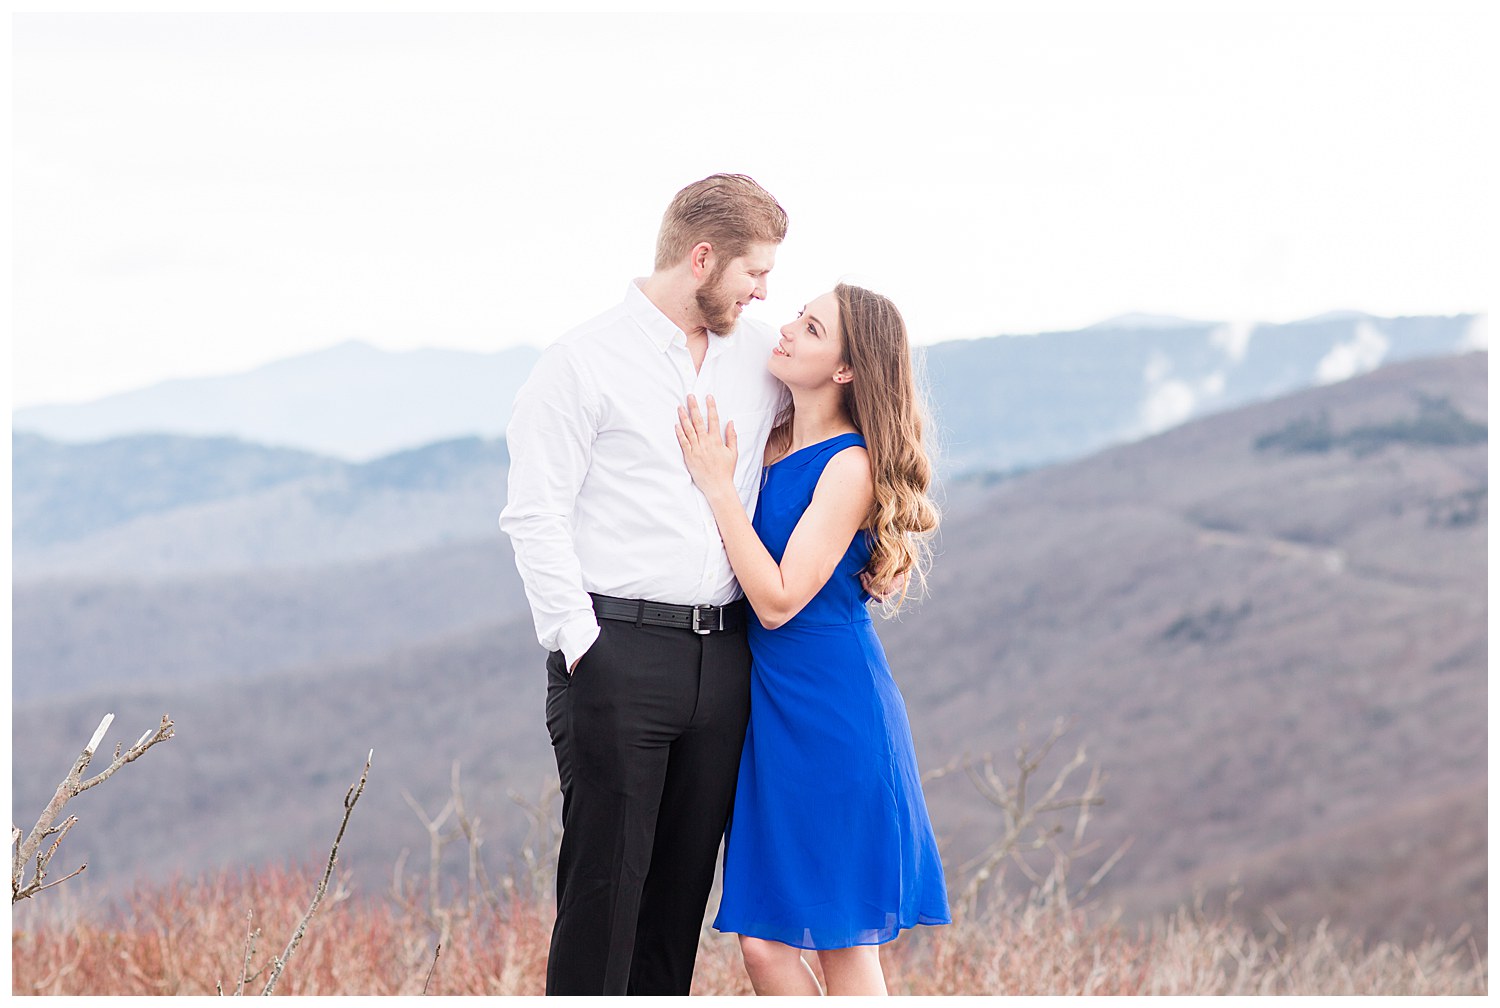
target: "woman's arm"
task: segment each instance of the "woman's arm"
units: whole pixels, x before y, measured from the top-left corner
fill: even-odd
[[[724,440],[720,440],[717,410],[710,396],[706,421],[699,415],[695,400],[690,396],[687,409],[679,408],[678,438],[689,470],[711,507],[734,572],[756,616],[767,629],[775,629],[794,617],[826,583],[869,513],[874,498],[867,450],[857,445],[843,450],[830,459],[819,479],[811,502],[794,529],[779,566],[762,544],[744,510],[732,480],[738,441],[731,422],[725,429]]]

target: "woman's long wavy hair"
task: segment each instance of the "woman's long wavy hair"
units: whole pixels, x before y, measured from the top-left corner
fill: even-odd
[[[933,469],[924,441],[924,402],[918,388],[904,319],[890,299],[861,287],[840,283],[836,287],[844,364],[853,372],[854,380],[842,386],[845,409],[867,444],[874,485],[874,501],[865,525],[872,552],[866,571],[875,583],[901,581],[899,592],[885,601],[886,615],[895,614],[907,597],[925,590],[932,540],[940,520],[938,508],[929,495]],[[790,413],[779,422],[771,440],[783,448],[790,444]]]

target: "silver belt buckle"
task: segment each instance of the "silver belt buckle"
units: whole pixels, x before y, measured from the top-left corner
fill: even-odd
[[[723,613],[721,607],[719,611],[718,627],[700,627],[700,616],[704,610],[710,610],[715,607],[706,604],[693,607],[692,626],[692,631],[701,635],[705,635],[715,630],[723,630]]]

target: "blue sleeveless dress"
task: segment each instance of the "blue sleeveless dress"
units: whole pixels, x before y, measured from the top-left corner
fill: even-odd
[[[776,630],[766,630],[752,617],[748,636],[752,659],[751,709],[725,851],[722,901],[713,927],[721,931],[773,940],[805,949],[831,949],[888,942],[906,927],[951,923],[942,866],[923,798],[906,711],[870,617],[859,576],[870,556],[865,532],[857,533],[828,582],[799,614]],[[800,450],[767,467],[752,525],[778,563],[828,461],[842,449],[865,443],[859,434],[850,432]]]

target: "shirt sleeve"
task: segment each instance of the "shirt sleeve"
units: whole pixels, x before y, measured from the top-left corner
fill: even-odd
[[[506,433],[510,461],[507,502],[499,518],[500,529],[511,539],[517,566],[529,601],[538,640],[548,651],[561,650],[569,668],[590,648],[599,635],[599,626],[586,591],[572,533],[572,516],[578,492],[588,471],[600,413],[598,396],[567,345],[555,344],[544,351],[516,399]]]

